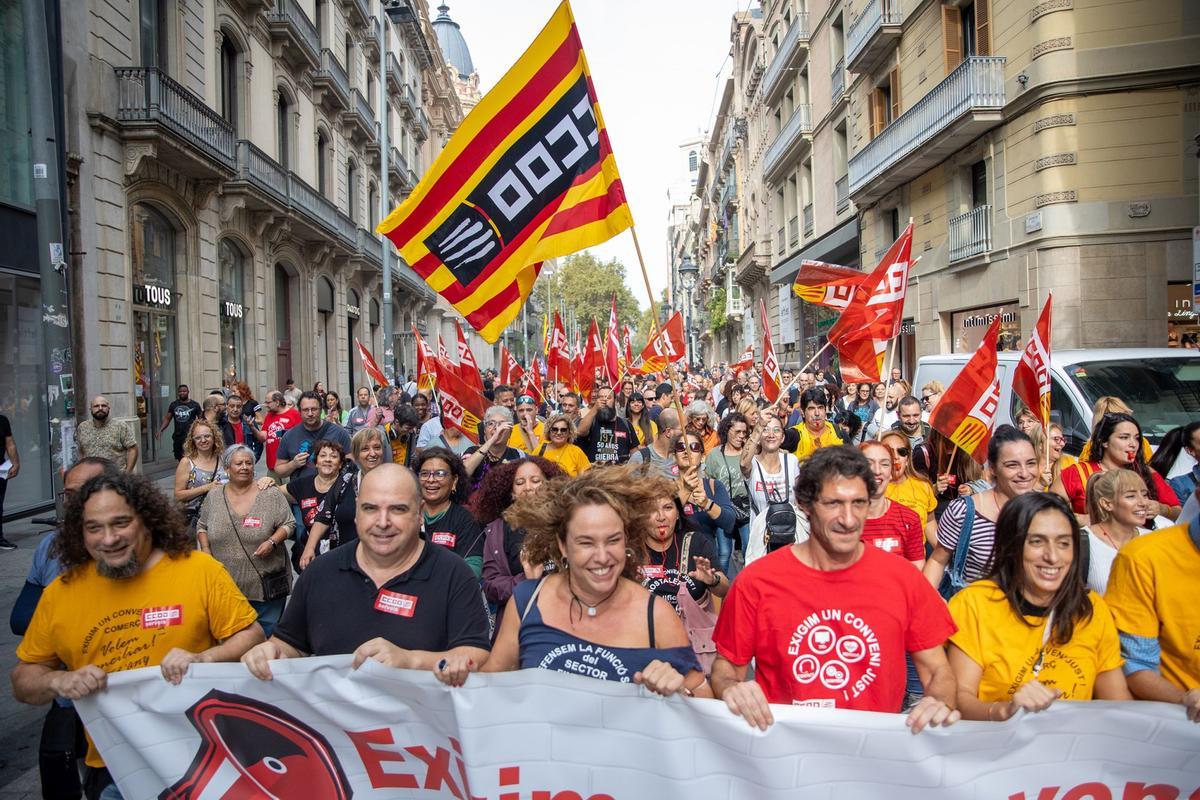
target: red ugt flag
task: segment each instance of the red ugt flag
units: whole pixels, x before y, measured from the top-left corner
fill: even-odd
[[[443,425],[456,428],[473,443],[480,444],[478,429],[487,404],[485,397],[462,380],[455,369],[449,369],[447,361],[439,359],[438,366],[438,398]]]
[[[930,418],[931,425],[982,464],[985,460],[999,402],[1000,390],[997,374],[997,344],[1001,319],[998,315],[985,335],[978,349],[951,384],[938,402]]]
[[[1042,422],[1043,426],[1048,426],[1050,421],[1050,404],[1051,382],[1049,373],[1051,329],[1051,319],[1052,295],[1048,295],[1036,325],[1028,341],[1021,359],[1014,373],[1013,391]]]
[[[482,393],[483,387],[481,375],[475,358],[462,329],[455,319],[455,325],[457,337],[457,348],[459,363],[459,374],[466,383],[478,392]]]
[[[612,299],[608,331],[604,356],[604,364],[610,386],[614,386],[620,377],[619,370],[619,351],[620,347],[616,305],[616,297],[614,292]]]
[[[365,371],[370,379],[378,386],[388,386],[389,384],[386,377],[373,358],[371,354],[356,337],[355,342]]]
[[[775,355],[772,344],[770,327],[766,309],[765,303],[760,297],[760,314],[764,333],[763,356],[763,364],[761,380],[763,393],[769,403],[777,402],[782,389],[781,373]]]

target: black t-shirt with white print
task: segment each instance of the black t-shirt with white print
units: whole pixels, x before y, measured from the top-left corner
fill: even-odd
[[[647,547],[648,563],[641,568],[643,586],[653,594],[661,596],[677,609],[677,595],[680,579],[680,564],[683,541],[687,531],[677,533],[668,549],[661,553]],[[707,535],[692,531],[686,572],[695,571],[697,557],[707,558],[715,567],[718,563],[715,545]],[[693,599],[700,600],[708,588],[684,573],[683,578]]]

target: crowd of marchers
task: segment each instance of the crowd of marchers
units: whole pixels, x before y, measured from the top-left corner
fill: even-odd
[[[1001,721],[1064,701],[1151,700],[1182,705],[1180,714],[1200,722],[1200,519],[1177,523],[1200,472],[1176,466],[1200,458],[1200,420],[1170,433],[1152,454],[1133,410],[1116,396],[1099,400],[1084,452],[1067,456],[1062,430],[1027,413],[993,431],[983,464],[963,455],[927,421],[945,388],[935,382],[914,390],[896,370],[884,384],[840,384],[834,372],[785,373],[778,401],[766,401],[757,370],[722,367],[598,381],[589,398],[555,381],[518,390],[482,376],[489,407],[473,431],[442,423],[437,396],[414,383],[356,390],[351,408],[325,387],[270,389],[259,403],[244,383],[213,391],[197,403],[183,385],[158,435],[170,425],[178,464],[172,494],[134,473],[138,443],[98,396],[77,435],[78,459],[65,474],[65,510],[58,529],[39,543],[30,575],[12,611],[13,630],[22,636],[11,681],[17,700],[50,706],[40,759],[43,784],[95,798],[121,797],[98,752],[83,740],[71,701],[103,690],[112,672],[151,666],[178,684],[194,662],[238,661],[266,681],[278,659],[345,654],[397,668],[431,671],[445,684],[461,687],[474,673],[545,669],[638,684],[657,694],[717,699],[752,726],[767,730],[776,704],[898,713],[914,733],[963,719]]]

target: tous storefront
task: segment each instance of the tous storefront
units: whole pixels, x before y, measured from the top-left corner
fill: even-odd
[[[139,421],[139,437],[142,463],[147,471],[169,467],[174,463],[170,437],[160,439],[157,434],[172,399],[178,382],[176,336],[176,303],[175,278],[178,240],[174,226],[160,213],[146,205],[139,204],[134,207],[132,239],[134,345],[133,358],[135,413]]]
[[[235,381],[244,381],[246,373],[245,361],[244,310],[244,265],[246,260],[240,249],[228,239],[222,239],[218,248],[219,273],[218,300],[219,305],[222,382],[227,385]]]

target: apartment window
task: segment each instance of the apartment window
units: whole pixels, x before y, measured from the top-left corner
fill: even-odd
[[[317,175],[318,191],[323,195],[328,195],[328,170],[330,146],[330,142],[329,138],[324,131],[319,131],[317,137]]]
[[[379,209],[378,190],[375,182],[370,182],[368,189],[368,215],[370,228],[373,232],[379,221]]]
[[[900,237],[901,232],[900,217],[900,212],[899,208],[894,208],[887,212],[888,216],[888,222],[890,230],[890,238],[888,244],[889,245]]]
[[[347,165],[347,201],[348,215],[352,221],[357,222],[358,216],[357,187],[358,189],[358,170],[356,165],[353,160],[348,160]]]
[[[233,126],[236,131],[238,125],[238,116],[237,112],[238,96],[239,54],[231,38],[227,34],[222,37],[220,57],[220,111],[223,118]]]
[[[355,72],[352,65],[353,42],[350,34],[346,33],[344,39],[344,62],[351,86],[355,84]]]
[[[987,174],[986,163],[981,160],[971,165],[970,171],[971,189],[971,203],[973,209],[987,204]]]
[[[372,72],[369,69],[366,74],[366,95],[368,102],[372,109],[377,111],[376,104],[375,80]]]
[[[277,157],[280,164],[284,169],[290,168],[290,138],[289,134],[291,111],[291,107],[287,96],[283,91],[279,91],[276,113],[277,141]]]
[[[963,59],[973,56],[987,56],[991,54],[990,19],[990,5],[992,0],[974,0],[959,7],[943,6],[941,10],[945,69],[947,74],[957,67]]]
[[[141,54],[141,65],[147,67],[156,67],[167,72],[168,40],[170,16],[168,6],[169,0],[141,0],[139,7],[139,39]]]
[[[874,138],[885,128],[900,115],[899,68],[895,68],[888,73],[887,77],[873,89],[870,96],[869,117],[870,137]]]
[[[689,152],[688,159],[688,168],[690,172],[694,172],[698,170],[698,154],[695,150]]]
[[[325,26],[326,3],[325,0],[316,0],[315,5],[315,16],[314,18],[315,26],[318,36],[318,40],[323,47],[326,43]]]

